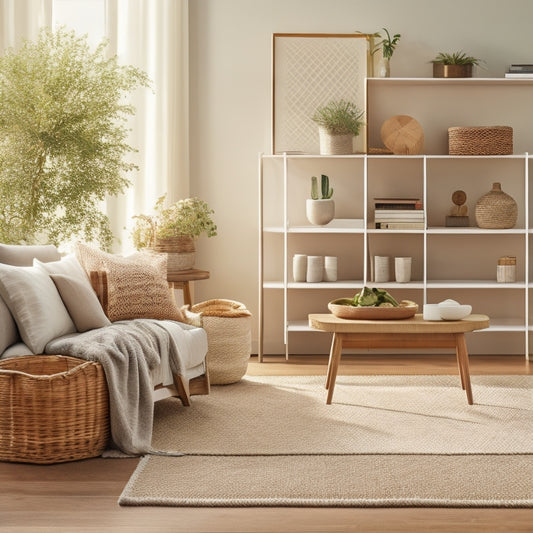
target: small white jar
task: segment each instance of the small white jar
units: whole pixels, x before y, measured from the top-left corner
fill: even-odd
[[[323,256],[307,256],[307,271],[306,280],[308,283],[312,283],[321,282],[323,278],[324,261]]]

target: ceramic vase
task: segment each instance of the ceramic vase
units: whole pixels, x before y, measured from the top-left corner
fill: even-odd
[[[310,223],[316,225],[324,225],[330,222],[335,217],[335,205],[333,199],[318,199],[320,200],[307,199],[306,204],[306,216]]]

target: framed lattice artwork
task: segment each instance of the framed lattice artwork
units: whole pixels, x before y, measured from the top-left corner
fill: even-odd
[[[273,65],[272,72],[272,153],[319,153],[318,127],[311,119],[317,107],[325,104],[334,99],[343,99],[353,102],[361,109],[365,110],[365,78],[371,75],[370,40],[371,36],[364,34],[289,34],[273,33],[272,52]],[[366,151],[366,129],[363,130],[356,140],[356,151]]]

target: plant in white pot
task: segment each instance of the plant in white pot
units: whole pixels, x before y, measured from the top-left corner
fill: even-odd
[[[324,225],[330,222],[335,217],[335,207],[333,199],[332,201],[333,189],[329,189],[329,177],[323,174],[321,177],[321,187],[319,193],[318,179],[315,175],[311,179],[311,198],[306,201],[306,215],[310,223],[316,225]]]
[[[332,155],[353,154],[353,138],[358,136],[361,128],[364,124],[363,117],[365,111],[359,110],[354,103],[342,99],[330,101],[327,105],[319,106],[312,117],[312,120],[319,126],[320,150],[320,155]]]

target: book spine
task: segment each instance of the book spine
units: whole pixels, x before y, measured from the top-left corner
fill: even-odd
[[[374,204],[375,210],[383,210],[381,209],[390,210],[392,209],[397,210],[422,210],[422,203],[386,203],[380,202]]]
[[[376,222],[375,225],[376,229],[424,229],[426,225],[422,222]]]

